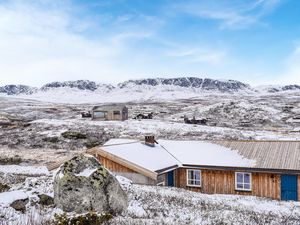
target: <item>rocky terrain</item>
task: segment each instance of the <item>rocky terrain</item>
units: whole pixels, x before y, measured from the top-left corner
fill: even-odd
[[[92,147],[100,145],[112,138],[141,138],[150,133],[160,139],[209,140],[300,140],[300,92],[297,85],[277,87],[262,87],[259,91],[243,83],[234,81],[217,81],[205,79],[182,78],[178,79],[149,79],[125,82],[116,86],[112,86],[88,81],[60,82],[48,84],[39,89],[19,86],[8,86],[0,88],[0,92],[4,93],[0,98],[0,225],[27,224],[35,218],[37,224],[48,224],[55,214],[62,211],[53,207],[53,174],[47,170],[45,166],[51,169]],[[152,187],[133,185],[126,179],[118,177],[127,196],[129,207],[120,215],[109,219],[108,224],[188,224],[192,221],[201,224],[297,224],[300,218],[299,204],[274,201],[252,197],[207,195],[198,194],[174,188]],[[94,121],[89,118],[82,118],[81,113],[90,111],[94,105],[110,105],[113,104],[126,104],[129,110],[129,121]],[[139,113],[145,114],[152,113],[154,119],[132,119]],[[202,124],[184,124],[184,118],[206,121]]]
[[[175,188],[152,186],[135,185],[125,178],[116,176],[128,198],[128,205],[127,209],[117,216],[111,217],[103,224],[110,225],[117,225],[127,224],[134,225],[147,224],[151,225],[162,224],[168,225],[179,224],[201,224],[205,225],[222,224],[235,224],[239,225],[246,224],[273,225],[295,225],[299,224],[300,216],[300,204],[296,202],[284,202],[248,196],[228,195],[208,195]],[[45,170],[43,167],[26,167],[22,166],[11,168],[0,166],[0,173],[4,173],[7,176],[22,177],[17,182],[11,183],[7,181],[9,188],[4,192],[0,191],[0,225],[38,225],[42,224],[49,225],[53,218],[66,218],[61,209],[56,208],[53,203],[53,175]],[[59,217],[56,215],[63,215]]]
[[[125,103],[129,109],[129,120],[121,122],[117,121],[93,121],[89,118],[81,118],[81,112],[88,112],[95,104],[88,103],[84,104],[68,104],[54,103],[10,97],[0,97],[0,153],[11,156],[20,155],[28,162],[51,163],[61,157],[67,157],[91,147],[99,145],[111,138],[141,138],[148,133],[154,133],[157,138],[171,139],[204,140],[236,139],[241,140],[299,140],[300,124],[292,119],[300,114],[300,92],[286,92],[266,95],[223,95],[212,94],[196,98],[162,101],[130,102]],[[206,125],[184,124],[184,117],[208,120]],[[154,116],[152,120],[139,120],[131,119],[138,113],[148,113],[152,111]],[[47,155],[51,155],[47,160]],[[39,153],[40,157],[35,156]],[[97,104],[105,104],[100,102]]]

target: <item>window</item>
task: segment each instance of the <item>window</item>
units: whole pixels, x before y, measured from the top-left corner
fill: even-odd
[[[196,186],[200,187],[201,185],[201,170],[196,170],[188,169],[187,172],[187,185],[190,186]]]
[[[121,114],[120,111],[113,111],[113,114],[116,115],[120,115]]]
[[[235,188],[236,190],[247,191],[251,191],[251,173],[240,172],[236,172],[235,175]]]
[[[160,186],[165,186],[165,174],[162,174],[158,176],[157,179],[157,184],[155,185]]]
[[[103,111],[95,111],[94,114],[94,118],[106,118],[107,112]]]

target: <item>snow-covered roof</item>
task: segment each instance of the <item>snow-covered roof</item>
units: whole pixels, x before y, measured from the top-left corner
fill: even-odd
[[[166,168],[172,166],[178,165],[178,161],[171,155],[161,146],[156,144],[155,147],[150,147],[137,140],[125,139],[111,139],[102,146],[101,149],[112,154],[117,156],[151,171],[154,171]]]
[[[287,170],[300,171],[300,141],[213,141],[209,142],[205,141],[186,141],[164,140],[157,140],[158,144],[155,144],[155,147],[150,147],[137,140],[125,139],[112,139],[100,148],[111,154],[124,159],[134,164],[154,172],[162,172],[164,169],[175,166],[203,166],[226,167],[249,168],[280,170]]]
[[[180,166],[183,164],[199,165],[241,167],[251,167],[255,165],[255,160],[250,160],[243,157],[238,152],[222,146],[202,141],[180,141],[158,140],[154,147],[150,147],[139,141],[128,139],[110,139],[101,149],[109,153],[117,156],[151,171],[156,171],[177,165]]]
[[[239,151],[232,150],[228,148],[215,144],[207,142],[199,141],[178,141],[162,140],[158,140],[158,143],[166,149],[175,157],[179,160],[181,164],[198,165],[212,166],[233,167],[253,167],[255,164],[255,160],[251,160],[244,157],[237,152]]]

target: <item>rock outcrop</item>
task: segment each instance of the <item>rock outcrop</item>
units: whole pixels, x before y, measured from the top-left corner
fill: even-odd
[[[29,201],[29,200],[27,197],[26,199],[22,199],[16,200],[10,204],[10,208],[11,207],[17,211],[19,211],[23,213],[25,213],[26,209],[26,206]]]
[[[87,155],[79,155],[64,163],[59,169],[54,178],[54,202],[57,207],[62,209],[67,212],[85,213],[91,211],[95,211],[101,213],[109,213],[114,215],[120,213],[127,208],[127,197],[116,178],[97,161],[94,157]]]

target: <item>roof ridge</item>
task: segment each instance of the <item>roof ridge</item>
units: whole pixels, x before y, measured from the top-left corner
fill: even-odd
[[[115,144],[103,145],[100,147],[106,147],[113,146],[124,145],[138,143],[140,143],[140,141],[134,141],[134,142],[120,143]]]
[[[183,165],[183,163],[178,159],[163,146],[164,145],[159,144],[166,152],[178,162],[179,162],[179,166],[178,164],[179,167]]]

